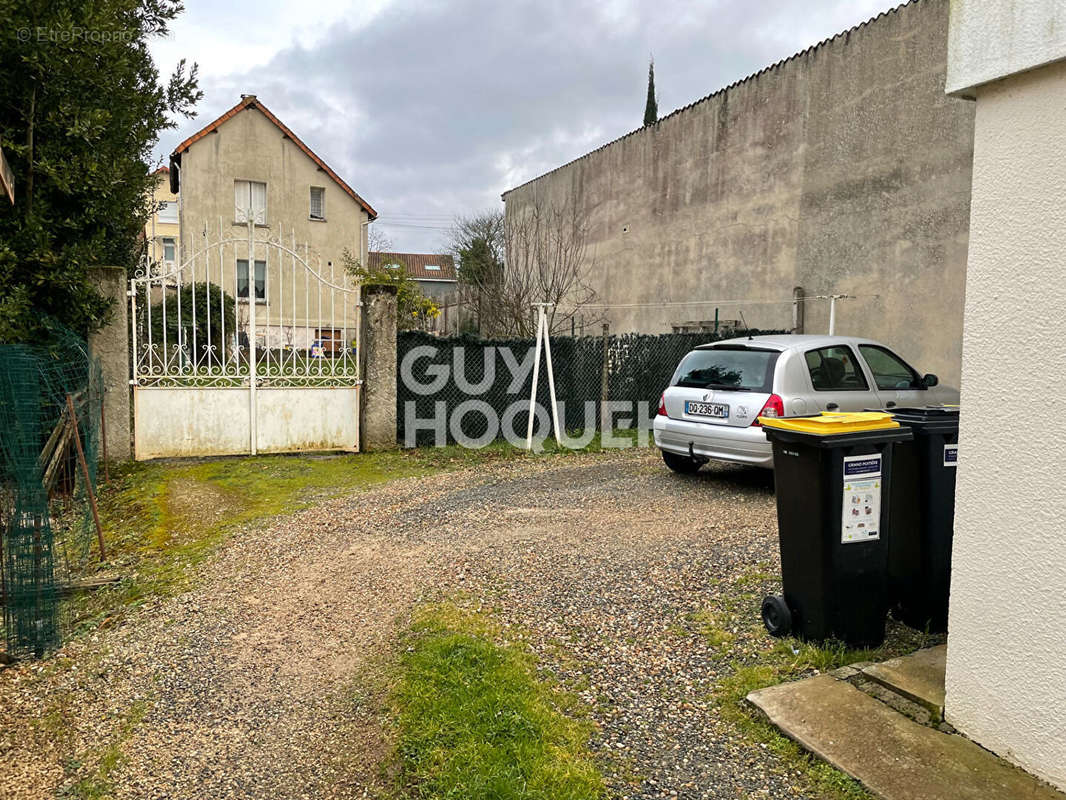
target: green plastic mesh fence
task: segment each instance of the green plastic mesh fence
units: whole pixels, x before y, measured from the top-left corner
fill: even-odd
[[[523,438],[527,427],[535,340],[488,340],[470,336],[444,338],[413,331],[398,334],[397,426],[399,442],[405,446],[428,446],[464,440],[481,444],[503,436],[506,426]],[[707,333],[649,335],[634,333],[606,336],[607,400],[618,403],[619,410],[612,422],[615,428],[636,427],[638,415],[654,415],[661,392],[665,389],[682,357],[697,345],[735,336],[731,330],[719,334]],[[578,337],[559,336],[550,340],[557,401],[561,404],[560,425],[568,431],[582,431],[599,426],[604,374],[605,339],[600,336]],[[543,354],[536,402],[545,410],[537,415],[534,426],[535,436],[546,435],[550,402]],[[754,335],[784,331],[750,331]]]
[[[95,491],[101,419],[102,382],[99,364],[89,356],[86,342],[67,330],[52,324],[46,336],[34,344],[0,344],[0,481],[2,485],[0,513],[4,637],[9,654],[40,656],[61,644],[61,629],[58,584],[88,558],[94,537],[85,482],[76,459],[73,433],[76,427],[89,469],[89,481]],[[68,397],[75,410],[76,426],[69,423]]]

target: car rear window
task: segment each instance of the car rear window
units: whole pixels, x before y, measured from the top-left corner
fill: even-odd
[[[774,367],[780,352],[761,349],[738,347],[722,347],[695,350],[686,355],[675,372],[671,385],[695,388],[716,388],[770,392],[772,388]]]

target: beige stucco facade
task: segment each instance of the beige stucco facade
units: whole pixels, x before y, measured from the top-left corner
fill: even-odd
[[[290,136],[254,104],[238,110],[207,133],[179,150],[181,249],[186,265],[195,260],[196,275],[183,274],[182,281],[203,281],[204,270],[210,270],[210,280],[236,296],[237,259],[247,259],[249,226],[238,218],[235,202],[235,181],[265,182],[265,216],[253,229],[255,260],[266,261],[266,299],[256,304],[257,330],[267,335],[266,344],[307,346],[319,327],[342,330],[346,342],[355,336],[354,298],[330,287],[356,287],[344,270],[344,252],[365,262],[370,213],[297,144]],[[324,219],[311,219],[310,200],[312,186],[324,191]],[[270,239],[296,251],[299,257],[264,243]],[[240,307],[247,316],[247,300],[240,300]],[[291,325],[297,325],[294,342]],[[304,259],[311,269],[305,268],[299,259]]]
[[[1054,407],[1066,381],[1066,355],[1060,344],[1061,321],[1066,318],[1066,60],[1066,8],[1061,2],[959,2],[952,19],[953,90],[976,99],[972,206],[964,328],[960,440],[946,680],[946,717],[956,728],[986,747],[1066,791],[1066,545],[1066,492],[1062,479],[1066,463]]]
[[[920,369],[956,386],[959,379],[972,149],[973,104],[944,95],[948,0],[918,0],[823,43],[504,194],[509,219],[540,198],[551,204],[574,203],[589,227],[586,279],[607,311],[590,310],[589,317],[605,312],[613,331],[669,332],[676,325],[696,320],[741,320],[758,328],[793,329],[793,289],[800,286],[807,295],[853,294],[836,305],[836,333],[874,337],[888,343]],[[806,302],[804,331],[823,334],[828,329],[828,300]]]
[[[175,216],[179,203],[178,195],[170,192],[169,172],[164,168],[155,173],[156,182],[153,191],[153,204],[154,210],[145,227],[145,239],[148,246],[148,255],[152,262],[163,265],[171,264],[175,266],[179,260],[180,234],[180,216]]]

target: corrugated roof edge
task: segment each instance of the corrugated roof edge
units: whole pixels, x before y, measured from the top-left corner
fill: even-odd
[[[574,159],[505,191],[501,195],[501,199],[506,199],[506,195],[576,163],[623,140],[640,133],[686,111],[726,93],[739,86],[754,80],[767,73],[777,70],[792,61],[812,53],[842,37],[848,37],[853,33],[909,6],[919,4],[920,0],[909,0],[882,12],[873,17],[810,46],[805,49],[774,63],[671,112],[650,125],[637,128]]]

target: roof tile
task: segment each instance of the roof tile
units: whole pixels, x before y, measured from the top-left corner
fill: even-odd
[[[434,280],[457,281],[457,275],[452,256],[447,254],[424,254],[372,252],[367,254],[370,269],[377,269],[381,264],[398,263],[404,266],[408,276],[415,280]],[[438,266],[440,270],[430,270],[429,266]]]

